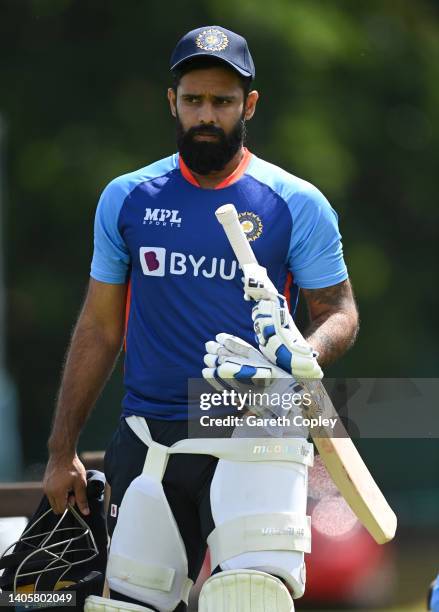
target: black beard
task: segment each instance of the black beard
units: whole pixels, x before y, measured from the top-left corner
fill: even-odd
[[[187,166],[194,172],[201,175],[207,175],[212,172],[222,170],[243,145],[245,138],[245,122],[242,116],[228,135],[220,128],[210,125],[202,125],[190,128],[189,130],[185,131],[177,114],[176,120],[177,142],[178,150]],[[213,135],[217,136],[217,141],[198,141],[193,138],[200,134],[207,135]]]

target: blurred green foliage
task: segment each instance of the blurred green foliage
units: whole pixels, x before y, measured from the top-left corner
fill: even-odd
[[[347,263],[360,306],[362,329],[355,349],[327,374],[335,376],[437,376],[437,257],[439,125],[439,10],[436,2],[312,0],[201,0],[170,3],[134,0],[0,0],[0,111],[7,125],[7,210],[3,233],[6,263],[8,342],[8,368],[18,385],[26,461],[44,460],[46,440],[64,352],[86,287],[92,250],[92,227],[95,206],[101,189],[114,177],[165,156],[175,149],[173,122],[164,96],[169,83],[168,58],[177,39],[189,29],[205,24],[221,24],[247,37],[257,68],[256,86],[261,94],[257,114],[249,126],[249,147],[258,155],[318,185],[339,213]],[[84,446],[103,447],[117,420],[122,390],[118,370],[86,432]],[[97,426],[103,414],[109,414],[104,426]]]

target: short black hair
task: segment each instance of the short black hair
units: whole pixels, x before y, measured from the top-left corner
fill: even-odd
[[[243,90],[245,100],[249,94],[252,82],[252,77],[246,77],[240,74],[239,72],[222,60],[215,57],[203,56],[197,56],[199,57],[190,58],[185,61],[176,67],[172,72],[173,81],[172,86],[175,92],[183,76],[191,71],[211,68],[216,67],[220,67],[228,69],[238,76]]]

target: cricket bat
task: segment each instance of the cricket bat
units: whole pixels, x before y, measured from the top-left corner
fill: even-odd
[[[310,433],[328,472],[340,492],[355,514],[377,543],[384,544],[394,537],[397,524],[397,518],[366,466],[352,441],[341,423],[334,407],[321,381],[301,379],[297,382],[308,391],[314,400],[314,412],[329,418],[336,417],[338,421],[336,433],[328,427],[322,426],[310,428]],[[257,264],[256,258],[241,226],[236,209],[233,204],[225,204],[216,210],[216,217],[222,225],[231,246],[240,265]],[[304,339],[295,325],[292,332],[300,339]],[[295,324],[290,321],[290,328]]]

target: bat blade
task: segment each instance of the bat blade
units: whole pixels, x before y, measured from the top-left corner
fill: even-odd
[[[332,418],[336,417],[338,421],[337,437],[333,437],[334,433],[326,427],[311,428],[310,433],[328,472],[342,495],[359,520],[379,544],[384,544],[394,537],[397,525],[397,518],[366,466],[356,448],[340,421],[337,413],[321,381],[307,381],[303,379],[299,381],[316,399],[316,410],[324,417]],[[240,265],[257,263],[255,256],[240,224],[237,212],[233,204],[225,204],[216,210],[216,217],[222,225],[231,246]],[[298,337],[304,339],[296,327],[293,331]]]

